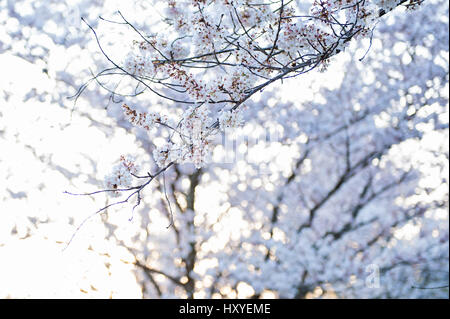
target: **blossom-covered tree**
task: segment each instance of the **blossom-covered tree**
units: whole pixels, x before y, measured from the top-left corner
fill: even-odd
[[[430,140],[448,138],[448,40],[448,4],[443,1],[427,1],[414,11],[423,1],[281,1],[260,5],[247,1],[194,1],[169,1],[158,34],[148,36],[119,12],[119,20],[102,20],[131,28],[138,37],[123,63],[116,62],[102,46],[96,31],[92,28],[102,53],[113,66],[97,74],[93,79],[98,80],[112,74],[130,78],[135,84],[131,93],[101,83],[111,94],[111,98],[123,97],[122,109],[125,117],[137,130],[145,149],[152,154],[157,166],[145,163],[148,173],[140,175],[133,161],[124,157],[107,179],[104,192],[123,198],[97,211],[94,215],[133,200],[132,210],[138,209],[135,239],[124,238],[111,231],[111,236],[132,253],[146,297],[231,297],[235,296],[260,297],[270,292],[280,297],[336,296],[345,297],[407,297],[448,296],[448,165],[448,150],[443,143],[428,145]],[[282,96],[269,88],[278,81],[299,76],[317,67],[325,72],[331,58],[347,48],[370,47],[360,54],[362,62],[352,54],[343,66],[342,84],[336,89],[323,88],[310,100],[300,104],[293,101],[281,102]],[[257,154],[255,158],[227,165],[216,139],[220,132],[243,126],[236,134],[247,140],[244,152]],[[149,108],[143,93],[158,95],[158,105]],[[267,132],[275,132],[279,139],[265,144]],[[406,6],[408,10],[381,17],[400,5]],[[160,219],[167,220],[168,230],[154,225]],[[438,183],[427,185],[430,173]]]
[[[168,115],[150,111],[140,112],[124,102],[123,110],[129,121],[136,126],[149,130],[155,126],[161,126],[169,130],[167,142],[153,150],[153,156],[160,170],[140,177],[147,180],[138,186],[131,187],[131,176],[137,177],[128,164],[118,165],[107,179],[105,191],[115,193],[131,191],[130,196],[116,204],[123,203],[135,198],[138,206],[141,198],[141,191],[155,178],[175,163],[193,163],[198,170],[204,166],[211,154],[214,136],[225,129],[239,126],[242,122],[242,112],[252,97],[277,81],[301,75],[319,66],[325,70],[330,58],[344,50],[352,39],[371,36],[375,21],[402,4],[411,10],[423,1],[341,1],[287,2],[283,0],[270,3],[257,4],[247,1],[168,1],[165,10],[165,16],[158,28],[158,34],[146,35],[147,30],[141,30],[127,20],[119,10],[120,21],[103,20],[116,24],[130,27],[139,38],[132,43],[133,48],[123,63],[115,61],[103,47],[93,27],[87,24],[94,34],[101,52],[112,66],[98,73],[92,80],[114,75],[130,77],[135,83],[134,93],[125,94],[117,88],[107,88],[113,97],[119,95],[130,97],[150,92],[179,106],[177,110],[182,115],[172,112]],[[83,86],[77,94],[81,94],[87,86]]]
[[[97,206],[105,194],[106,205],[89,216],[101,216],[108,233],[108,242],[126,248],[145,298],[260,297],[364,297],[399,298],[448,297],[448,208],[448,3],[441,0],[413,1],[240,1],[136,1],[136,15],[88,1],[78,1],[78,7],[89,27],[69,24],[60,34],[54,26],[67,17],[71,2],[61,2],[52,9],[25,1],[0,2],[1,13],[17,18],[25,26],[20,30],[10,23],[4,29],[13,41],[1,43],[0,50],[8,50],[42,67],[43,75],[51,79],[54,88],[28,92],[23,101],[51,101],[67,107],[67,98],[81,85],[71,112],[89,122],[108,136],[126,130],[140,148],[134,155],[125,150],[102,184],[96,164],[91,173],[75,171],[43,146],[32,149],[35,157],[47,162],[71,181],[83,176],[98,189],[91,194]],[[51,51],[64,50],[70,67],[60,69]],[[221,140],[234,136],[231,155]],[[87,83],[89,60],[97,69]],[[79,217],[91,213],[80,209],[74,224],[81,227]],[[333,76],[334,87],[323,85],[320,81]],[[70,65],[71,60],[83,61],[82,69]],[[27,143],[31,139],[19,131],[16,135]],[[19,234],[22,227],[35,227],[30,222],[18,224]],[[296,85],[296,92],[287,92],[283,87]],[[14,113],[1,110],[8,120]],[[109,253],[93,245],[103,256]],[[80,189],[76,181],[70,190]],[[313,69],[323,72],[316,78]]]

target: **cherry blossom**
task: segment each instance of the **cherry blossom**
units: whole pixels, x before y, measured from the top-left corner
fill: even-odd
[[[106,178],[104,193],[126,199],[111,204],[131,204],[135,214],[135,237],[129,238],[119,232],[110,232],[108,239],[130,252],[144,298],[266,297],[299,298],[328,297],[359,298],[405,298],[448,297],[448,146],[448,71],[448,2],[440,0],[414,1],[278,1],[261,5],[246,0],[172,0],[165,3],[164,19],[151,26],[120,13],[102,23],[130,29],[135,39],[128,38],[131,49],[121,58],[112,58],[101,33],[91,19],[87,20],[103,59],[94,78],[111,98],[108,113],[116,125],[133,135],[145,156],[133,158],[123,157]],[[222,162],[218,138],[231,128],[246,141],[237,148],[258,154],[253,161]],[[320,85],[312,77],[305,83],[300,80],[316,70],[324,72],[319,77],[336,76],[337,88]],[[314,91],[312,98],[296,99],[285,95],[284,84],[298,80],[298,95]],[[80,91],[98,106],[99,92]],[[113,85],[105,79],[107,72],[122,76]],[[114,229],[121,226],[108,215],[104,225]],[[275,141],[265,141],[271,129],[281,137]],[[343,64],[339,70],[333,69],[338,62]],[[251,137],[260,142],[252,146]]]

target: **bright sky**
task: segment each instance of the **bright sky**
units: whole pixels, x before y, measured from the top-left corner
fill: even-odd
[[[39,68],[23,59],[7,54],[0,54],[0,66],[8,76],[0,76],[0,88],[12,94],[7,104],[3,101],[0,119],[0,131],[4,131],[0,144],[0,186],[2,197],[0,201],[0,298],[41,297],[45,298],[58,297],[140,297],[140,289],[128,263],[116,262],[127,257],[117,249],[111,249],[101,240],[105,234],[99,218],[94,219],[79,231],[74,242],[65,252],[61,251],[75,229],[68,225],[69,218],[74,218],[76,224],[103,204],[104,198],[94,201],[89,198],[74,198],[62,193],[66,190],[92,190],[94,186],[88,182],[89,175],[102,176],[101,168],[107,169],[111,162],[119,156],[117,144],[123,152],[133,152],[133,138],[122,130],[116,132],[112,141],[100,130],[91,125],[89,121],[75,114],[71,120],[70,109],[64,109],[48,101],[23,103],[24,96],[30,87],[51,91],[53,84]],[[93,172],[90,157],[100,163],[100,171]],[[104,246],[95,252],[86,248],[97,242]],[[33,225],[34,220],[42,222],[37,229]],[[33,236],[24,239],[29,228]],[[111,257],[103,256],[97,251],[110,253]],[[70,175],[75,171],[83,172],[78,175]],[[106,268],[105,263],[109,261],[111,269]],[[12,232],[17,233],[15,237],[11,236]],[[72,125],[65,126],[70,120]]]

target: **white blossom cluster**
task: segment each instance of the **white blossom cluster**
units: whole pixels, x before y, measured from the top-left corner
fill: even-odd
[[[128,54],[123,63],[125,70],[131,74],[135,75],[140,77],[151,76],[156,72],[155,67],[152,61],[152,56],[148,54],[148,49],[144,45],[138,52],[132,51]]]
[[[143,129],[149,130],[157,123],[162,124],[166,124],[168,121],[167,117],[156,113],[146,113],[138,112],[135,110],[130,108],[127,104],[123,104],[122,106],[125,116],[129,122],[138,127],[145,128]]]
[[[239,126],[243,124],[243,119],[242,112],[239,110],[235,111],[225,111],[220,113],[219,120],[220,129],[223,130],[230,128],[234,128]]]
[[[185,163],[194,163],[197,168],[201,168],[207,162],[210,155],[210,148],[212,136],[210,127],[212,123],[212,121],[209,116],[208,105],[201,105],[201,106],[189,108],[184,114],[183,119],[179,126],[179,133],[180,133],[178,142],[169,142],[162,146],[154,150],[153,154],[155,160],[159,167],[163,167],[172,162]]]
[[[112,172],[105,177],[104,181],[106,189],[114,192],[110,192],[112,196],[119,196],[121,192],[113,190],[127,189],[132,186],[133,178],[133,174],[137,173],[138,169],[135,163],[135,159],[131,156],[120,156],[120,162],[112,168]]]

